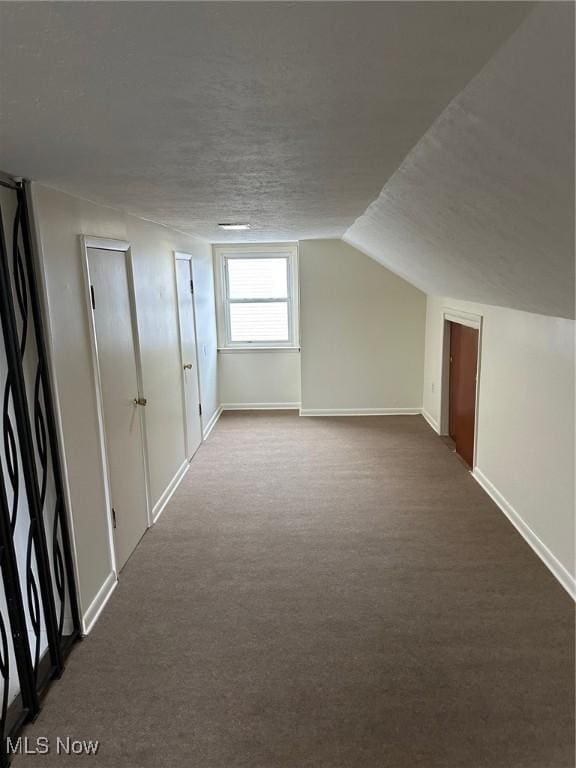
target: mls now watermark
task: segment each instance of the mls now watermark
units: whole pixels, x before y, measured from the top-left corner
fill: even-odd
[[[33,739],[29,737],[19,737],[16,739],[7,738],[6,743],[6,750],[9,755],[45,755],[51,753],[55,753],[59,755],[96,755],[100,746],[98,740],[87,740],[75,739],[69,736],[52,739],[46,737],[40,736]]]

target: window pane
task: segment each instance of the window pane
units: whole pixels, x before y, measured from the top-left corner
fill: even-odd
[[[229,305],[230,313],[231,341],[237,342],[244,341],[289,341],[288,316],[288,307],[287,302],[275,302],[273,303],[245,303]]]
[[[227,260],[229,299],[278,298],[287,298],[287,258],[234,258]]]

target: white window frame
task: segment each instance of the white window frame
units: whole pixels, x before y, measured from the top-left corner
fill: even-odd
[[[214,247],[216,288],[218,300],[218,338],[220,351],[241,350],[291,349],[299,349],[298,260],[298,245],[293,243],[273,244],[243,244],[218,245]],[[287,260],[287,299],[269,298],[233,300],[229,298],[227,262],[236,258],[247,259],[268,258],[282,258]],[[232,341],[231,336],[230,316],[229,307],[230,303],[282,303],[287,301],[289,339],[276,341]]]

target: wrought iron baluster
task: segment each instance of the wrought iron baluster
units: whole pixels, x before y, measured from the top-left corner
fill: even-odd
[[[79,638],[81,627],[79,609],[77,600],[71,543],[62,477],[62,471],[54,411],[54,403],[48,367],[41,312],[33,257],[27,196],[25,186],[18,188],[18,197],[22,237],[24,248],[28,289],[37,349],[38,361],[34,393],[34,416],[37,446],[43,471],[42,492],[42,505],[44,501],[47,473],[47,458],[49,449],[56,496],[52,537],[52,558],[55,586],[60,602],[60,608],[57,625],[59,637],[62,643],[65,606],[68,600],[73,627],[71,635],[72,640]]]
[[[36,601],[40,593],[53,675],[59,675],[63,669],[52,582],[49,565],[45,532],[43,527],[35,455],[27,402],[21,352],[23,336],[19,338],[11,291],[11,278],[8,262],[4,227],[0,216],[0,314],[9,373],[8,379],[14,412],[30,519],[26,577],[30,616],[34,630],[38,631],[39,605]],[[36,584],[36,578],[31,566],[32,546],[34,551],[39,584]],[[34,659],[38,659],[38,654],[35,650]],[[39,670],[36,663],[35,674]],[[37,633],[37,645],[40,640]]]
[[[0,466],[0,571],[2,578],[7,610],[9,626],[6,625],[6,618],[0,613],[1,658],[0,669],[3,685],[0,719],[0,765],[8,765],[8,758],[6,752],[6,739],[10,734],[7,720],[8,710],[8,696],[10,681],[9,641],[12,641],[20,691],[22,706],[20,717],[16,719],[16,725],[33,716],[39,711],[39,705],[28,641],[25,613],[19,582],[17,562],[13,545],[9,506],[6,493],[3,475]]]
[[[25,186],[0,173],[0,187],[8,187],[14,196],[8,203],[11,212],[14,199],[15,213],[8,224],[0,213],[0,348],[2,368],[7,370],[0,397],[1,440],[0,445],[0,569],[5,600],[0,606],[0,767],[9,765],[5,736],[14,736],[24,721],[39,712],[39,696],[48,679],[62,673],[64,656],[80,634],[80,619],[78,607],[52,392],[44,340],[42,315],[37,286]],[[16,666],[20,693],[11,703],[9,693]],[[45,630],[48,640],[47,669],[45,665],[42,637]],[[6,231],[12,235],[11,252],[7,252]],[[71,626],[64,626],[69,618]]]

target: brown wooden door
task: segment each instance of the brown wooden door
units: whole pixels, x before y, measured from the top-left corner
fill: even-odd
[[[478,353],[478,330],[451,321],[450,326],[450,375],[449,398],[449,433],[455,443],[456,451],[472,469],[474,456],[474,447],[476,395],[476,384]]]

